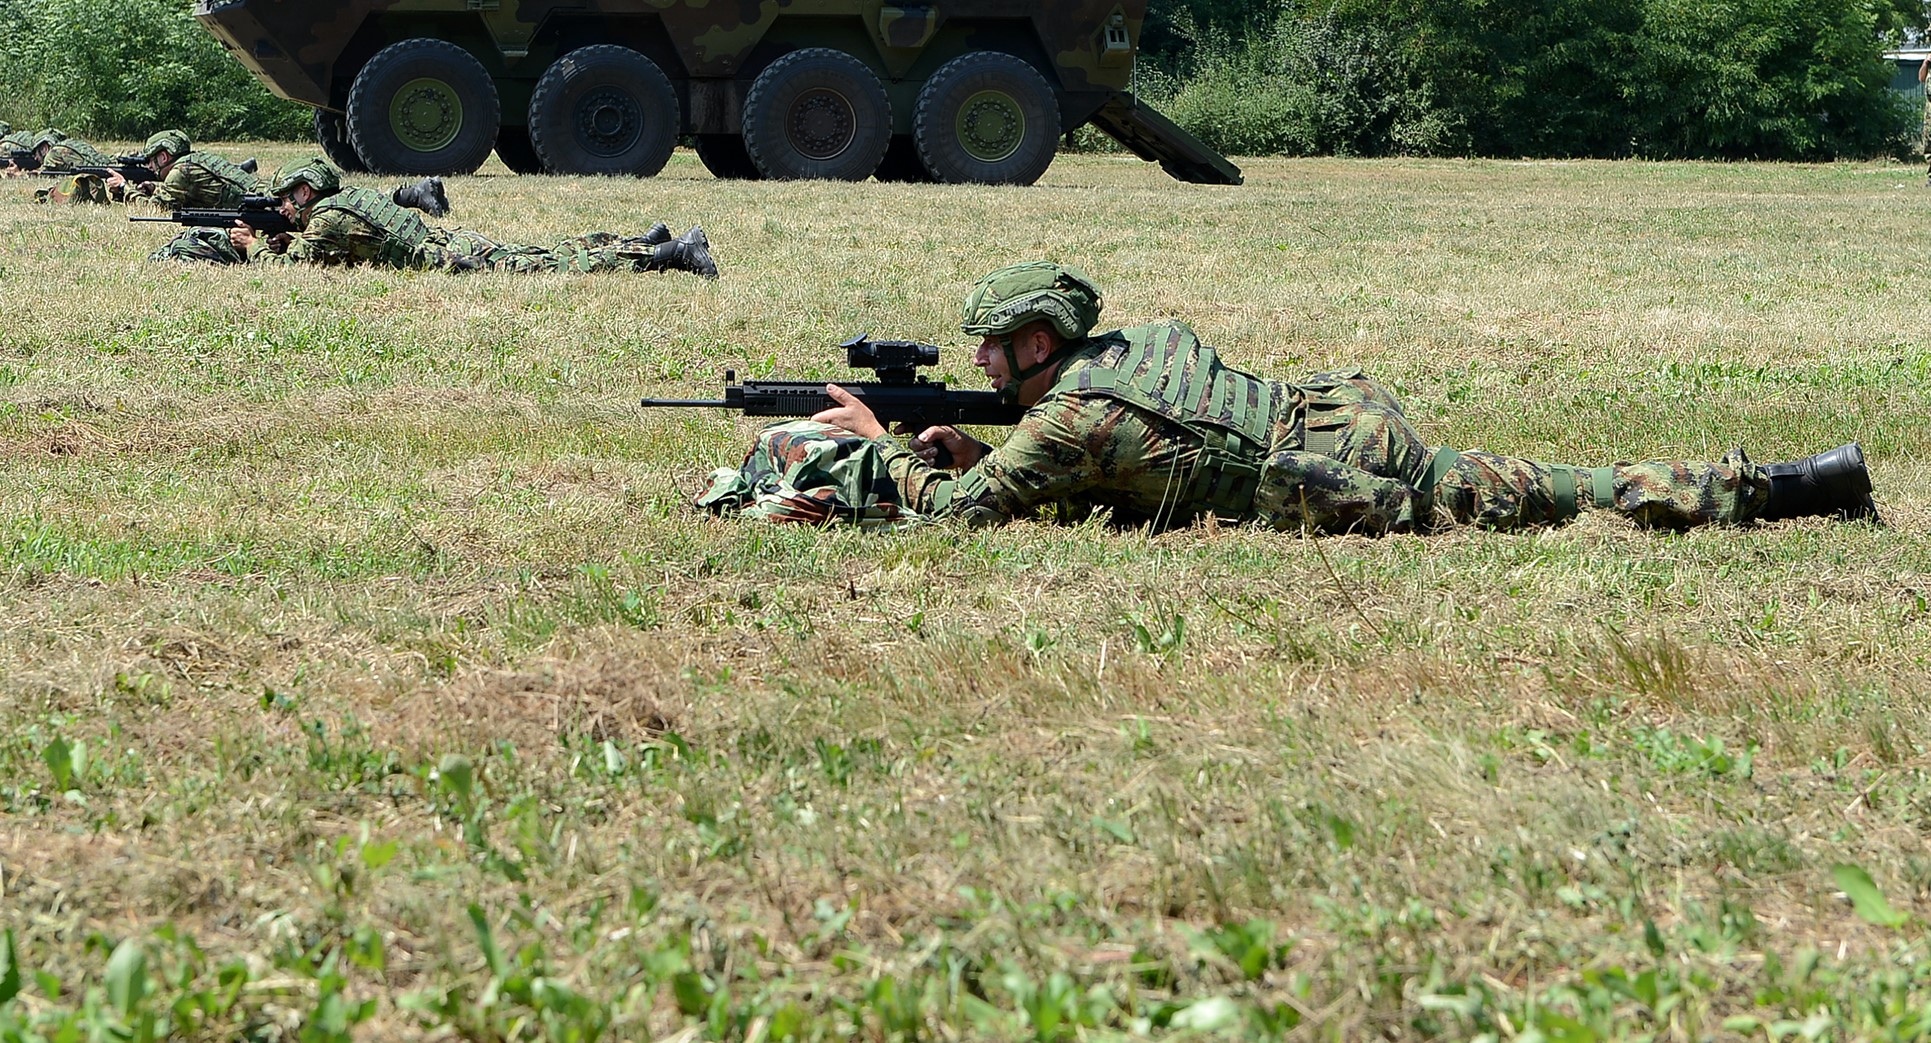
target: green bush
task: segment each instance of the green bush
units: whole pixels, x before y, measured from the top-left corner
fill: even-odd
[[[0,117],[21,126],[55,125],[73,132],[136,139],[164,127],[178,127],[197,139],[249,137],[290,139],[308,136],[310,110],[273,96],[190,17],[191,0],[0,0],[0,78]]]
[[[1883,38],[1899,24],[1899,11],[1862,0],[1321,0],[1304,4],[1289,0],[1265,23],[1242,33],[1226,27],[1253,12],[1221,0],[1198,23],[1179,10],[1162,30],[1176,41],[1147,63],[1159,71],[1147,93],[1208,144],[1234,154],[1451,154],[1689,158],[1823,159],[1898,151],[1917,124],[1908,104],[1888,88],[1889,68],[1880,56]]]
[[[1234,44],[1215,32],[1200,42],[1198,67],[1185,80],[1167,86],[1165,104],[1176,121],[1223,151],[1244,155],[1370,154],[1464,152],[1468,145],[1460,118],[1432,103],[1432,86],[1411,73],[1390,33],[1380,27],[1349,24],[1331,14],[1313,18],[1281,17],[1272,28]]]

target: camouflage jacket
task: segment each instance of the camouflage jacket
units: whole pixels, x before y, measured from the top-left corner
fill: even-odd
[[[421,248],[432,232],[415,212],[398,206],[387,196],[368,189],[349,187],[312,203],[303,230],[296,235],[284,253],[271,252],[260,240],[250,251],[251,260],[285,264],[303,263],[344,266],[374,264],[400,268],[421,267]]]
[[[80,139],[71,137],[54,144],[42,161],[43,169],[66,169],[83,165],[103,166],[112,164],[115,160]]]
[[[244,197],[264,194],[264,187],[260,179],[221,157],[208,152],[196,151],[178,157],[166,175],[144,199],[154,206],[169,211],[196,208],[227,209],[237,207]],[[128,194],[131,203],[144,198],[133,193]]]
[[[1165,322],[1097,335],[1072,351],[1045,397],[1026,413],[1003,445],[988,452],[977,465],[960,476],[932,469],[895,442],[881,440],[905,507],[924,516],[963,515],[974,521],[993,522],[1023,516],[1046,504],[1060,504],[1063,516],[1080,517],[1093,507],[1110,507],[1117,521],[1167,527],[1187,524],[1205,512],[1236,519],[1250,516],[1263,460],[1276,451],[1303,447],[1309,387],[1327,388],[1337,381],[1298,385],[1270,382],[1228,367],[1183,324]]]

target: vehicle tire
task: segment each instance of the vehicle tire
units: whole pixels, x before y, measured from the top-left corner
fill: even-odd
[[[504,126],[499,129],[495,145],[496,154],[506,167],[516,174],[540,174],[545,172],[545,166],[532,146],[527,128]]]
[[[649,177],[660,172],[674,149],[681,120],[680,106],[670,81],[654,62],[636,51],[616,45],[600,44],[572,50],[555,61],[541,76],[532,93],[529,112],[529,138],[537,154],[551,173]]]
[[[912,135],[894,135],[889,146],[874,175],[879,182],[928,183],[935,180],[931,172],[926,169],[918,154],[915,140]]]
[[[972,52],[942,65],[920,90],[914,116],[914,134],[921,159],[937,180],[947,183],[1033,184],[1051,164],[1061,131],[1058,102],[1052,87],[1028,62],[1000,52]]]
[[[499,131],[500,108],[497,91],[487,71],[470,53],[453,43],[421,37],[399,42],[378,51],[355,77],[349,95],[346,123],[354,148],[374,173],[417,176],[473,173],[489,155]]]
[[[763,175],[751,159],[741,136],[722,134],[695,135],[695,151],[701,162],[717,179],[762,180]]]
[[[348,138],[342,114],[319,108],[314,111],[314,129],[318,145],[326,158],[344,173],[368,173],[368,167],[357,153]]]
[[[745,97],[743,126],[745,147],[758,170],[768,178],[859,181],[871,175],[884,155],[892,133],[889,101],[878,77],[857,58],[830,48],[807,48],[780,57],[757,76]]]

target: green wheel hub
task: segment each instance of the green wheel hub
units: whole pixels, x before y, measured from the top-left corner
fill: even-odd
[[[987,163],[1000,162],[1012,156],[1022,145],[1026,132],[1025,114],[1016,99],[1002,90],[984,90],[969,96],[959,108],[956,123],[957,139],[964,150],[975,159]]]
[[[434,152],[446,147],[454,141],[463,126],[463,105],[460,97],[451,85],[440,79],[424,77],[406,82],[393,96],[389,108],[389,124],[397,139],[408,148],[420,152]]]

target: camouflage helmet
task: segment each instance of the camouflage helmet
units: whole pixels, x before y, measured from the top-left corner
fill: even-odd
[[[1049,322],[1065,340],[1082,340],[1097,323],[1103,302],[1101,292],[1080,269],[1048,262],[1029,262],[1002,267],[984,276],[967,292],[962,315],[962,331],[971,336],[1002,336],[1038,319]]]
[[[318,195],[329,195],[341,190],[341,172],[324,157],[318,155],[302,159],[282,168],[268,186],[271,193],[278,196],[286,195],[298,184],[308,184]]]
[[[68,135],[58,129],[48,128],[40,131],[33,137],[30,148],[38,149],[44,146],[50,146],[66,140]]]
[[[173,156],[178,158],[192,151],[192,145],[188,137],[180,130],[162,130],[148,138],[140,154],[142,159],[152,159],[161,151],[165,150]]]

